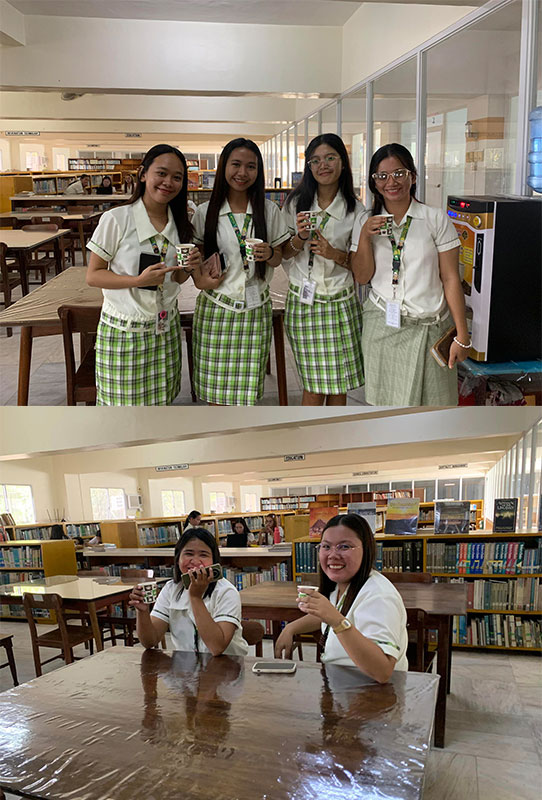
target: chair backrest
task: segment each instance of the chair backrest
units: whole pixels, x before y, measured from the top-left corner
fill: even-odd
[[[154,570],[152,569],[121,568],[120,572],[120,576],[121,580],[130,579],[152,579],[154,575]]]
[[[76,368],[75,363],[75,355],[73,343],[73,333],[96,333],[101,311],[100,308],[84,306],[61,306],[58,310],[58,314],[61,321],[66,369],[67,397],[68,405],[75,405]]]
[[[425,632],[427,628],[427,615],[424,610],[417,608],[409,608],[407,611],[407,632],[410,634],[415,634],[415,636],[409,636],[409,671],[424,672],[425,637]]]
[[[262,642],[264,635],[264,628],[259,622],[250,620],[242,620],[242,635],[246,642],[251,646]]]
[[[248,541],[248,533],[234,533],[227,535],[226,546],[229,547],[247,547]]]
[[[384,572],[383,574],[393,583],[432,583],[433,577],[431,573],[413,572]]]
[[[23,225],[22,230],[29,232],[41,232],[39,231],[48,232],[55,232],[59,229],[57,224],[52,223],[45,223],[41,224],[29,224]]]
[[[36,594],[29,592],[25,592],[23,596],[23,603],[29,627],[32,640],[36,642],[38,637],[35,619],[32,613],[33,609],[46,610],[55,612],[59,631],[66,650],[70,648],[68,634],[64,614],[62,598],[57,594]]]

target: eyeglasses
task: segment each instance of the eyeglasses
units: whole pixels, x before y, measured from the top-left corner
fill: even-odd
[[[346,554],[350,552],[355,549],[358,549],[359,545],[357,546],[349,545],[351,544],[342,543],[335,546],[324,542],[316,546],[316,549],[320,552],[327,554],[333,551],[339,554]]]
[[[401,169],[393,171],[392,173],[384,172],[375,173],[371,176],[376,183],[380,183],[382,184],[386,183],[391,174],[391,176],[395,181],[399,182],[403,182],[411,171],[407,169]]]
[[[336,161],[340,160],[340,156],[336,155],[328,155],[322,159],[318,158],[314,158],[307,161],[308,165],[313,169],[318,168],[323,162],[329,166],[333,166]]]

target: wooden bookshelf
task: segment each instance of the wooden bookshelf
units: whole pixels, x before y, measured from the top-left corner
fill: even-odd
[[[102,539],[103,544],[108,543],[113,544],[117,547],[138,547],[136,520],[108,520],[100,523]]]
[[[0,212],[8,212],[12,211],[9,198],[13,195],[22,192],[33,191],[33,184],[32,175],[28,173],[16,172],[4,172],[0,174]]]

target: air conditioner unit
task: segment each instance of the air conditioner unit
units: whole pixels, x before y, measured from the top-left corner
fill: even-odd
[[[128,509],[140,509],[142,506],[142,500],[141,495],[137,494],[127,494],[127,505]]]

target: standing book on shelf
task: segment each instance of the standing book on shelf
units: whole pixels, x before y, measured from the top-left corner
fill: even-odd
[[[309,510],[309,539],[320,540],[324,529],[328,521],[339,513],[338,507],[324,507],[320,508],[313,508]]]
[[[518,498],[501,498],[495,500],[494,505],[493,532],[515,532],[516,528],[518,503]]]
[[[375,535],[376,527],[376,502],[360,502],[348,503],[347,508],[348,514],[357,514],[366,519],[370,526],[373,533]]]
[[[451,533],[454,534],[468,534],[470,527],[470,501],[442,501],[436,500],[434,513],[435,519],[435,534]]]
[[[416,534],[418,521],[420,500],[417,498],[390,498],[388,501],[385,526],[385,534],[403,535]]]

